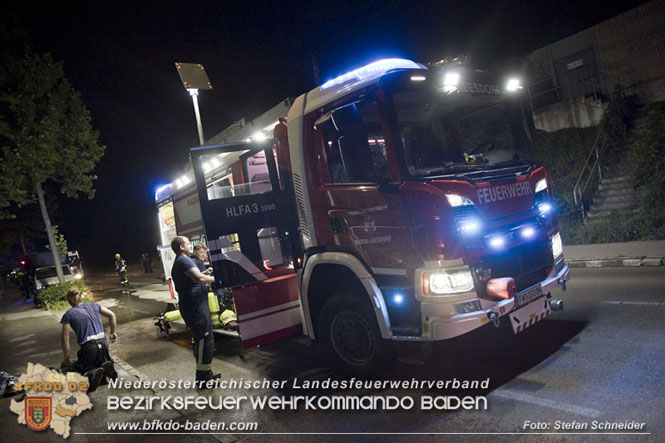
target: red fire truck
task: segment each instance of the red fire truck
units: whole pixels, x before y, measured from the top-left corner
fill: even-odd
[[[564,260],[547,172],[530,160],[528,131],[520,104],[518,81],[496,77],[460,64],[440,62],[426,66],[404,59],[385,59],[342,75],[295,99],[285,119],[275,126],[272,142],[239,142],[190,149],[203,226],[216,279],[232,291],[243,345],[251,346],[302,332],[320,343],[331,359],[345,370],[367,374],[390,365],[395,341],[426,342],[454,338],[490,323],[509,322],[516,334],[564,306],[551,295],[558,289],[565,290],[570,271]]]

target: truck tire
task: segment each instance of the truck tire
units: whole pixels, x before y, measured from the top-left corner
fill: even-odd
[[[327,357],[334,365],[344,372],[361,376],[375,375],[389,370],[395,363],[392,341],[382,339],[377,323],[375,314],[369,302],[352,293],[344,292],[333,295],[323,306],[319,319],[319,339],[323,346]]]

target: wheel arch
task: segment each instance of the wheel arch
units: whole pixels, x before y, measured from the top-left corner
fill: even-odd
[[[302,276],[301,287],[301,304],[303,315],[305,333],[313,339],[317,339],[317,320],[323,306],[330,297],[337,293],[346,291],[355,293],[362,298],[372,306],[382,338],[387,339],[392,338],[388,313],[383,295],[375,280],[367,268],[358,258],[351,254],[343,252],[321,252],[309,257],[305,264]]]

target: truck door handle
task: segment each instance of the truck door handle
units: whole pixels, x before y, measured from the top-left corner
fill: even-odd
[[[345,219],[338,217],[334,217],[330,216],[329,219],[331,232],[334,234],[344,234],[348,233],[348,227],[346,223]]]

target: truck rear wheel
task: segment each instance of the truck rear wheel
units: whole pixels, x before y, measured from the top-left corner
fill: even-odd
[[[319,319],[319,338],[324,347],[328,358],[340,369],[345,372],[360,375],[372,375],[389,370],[394,365],[394,357],[391,341],[382,339],[375,315],[369,303],[352,293],[338,293],[329,299],[322,309]]]

